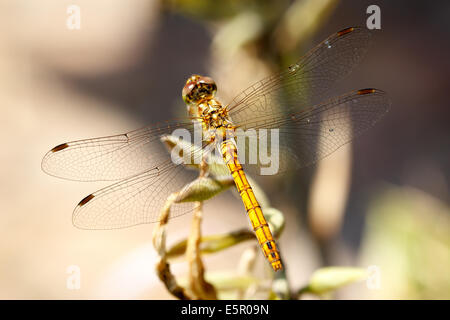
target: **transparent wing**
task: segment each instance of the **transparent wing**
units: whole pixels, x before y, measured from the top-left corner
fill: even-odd
[[[212,194],[220,189],[214,190],[208,188],[202,189],[204,183],[206,188],[210,183],[205,178],[197,180],[201,160],[205,159],[213,164],[211,149],[207,149],[205,145],[196,145],[179,137],[171,136],[165,136],[163,140],[175,153],[163,163],[154,168],[116,183],[87,196],[78,204],[73,213],[73,222],[77,227],[85,229],[110,229],[128,227],[134,225],[159,221],[160,212],[171,194],[178,192],[178,197],[171,206],[169,218],[177,217],[193,210],[192,203],[184,202],[186,196],[196,197],[195,192],[202,190],[202,196],[208,197],[207,191]],[[215,164],[210,173],[210,177],[222,178],[230,173],[224,171],[225,165]],[[195,170],[184,170],[186,168]]]
[[[389,110],[390,102],[385,92],[375,89],[362,89],[329,100],[325,102],[288,115],[281,112],[274,114],[270,118],[264,115],[253,117],[252,121],[247,121],[246,125],[255,130],[238,131],[238,142],[240,134],[244,136],[249,132],[253,132],[254,138],[261,142],[268,141],[267,146],[271,160],[270,165],[259,160],[255,163],[245,162],[246,170],[258,174],[264,174],[260,169],[274,164],[278,166],[277,171],[284,171],[293,165],[297,168],[307,166],[332,153],[339,148],[374,125]],[[248,141],[243,148],[247,154],[251,154]],[[271,129],[276,129],[272,133]],[[274,134],[278,134],[278,139]]]
[[[194,130],[199,129],[188,118],[187,122],[172,121],[163,124],[150,126],[124,134],[65,143],[57,146],[47,153],[42,162],[43,170],[52,175],[68,179],[86,181],[109,180],[122,180],[89,195],[79,202],[73,213],[73,222],[75,226],[85,229],[110,229],[127,227],[139,224],[156,222],[164,205],[171,194],[183,190],[198,177],[198,166],[204,156],[211,156],[204,143],[198,140],[196,145]],[[171,208],[170,219],[192,211],[192,203],[174,203]],[[215,169],[214,176],[225,175],[224,170]],[[189,168],[196,170],[183,170]],[[201,186],[197,183],[197,188]]]
[[[172,193],[180,191],[195,179],[198,174],[198,170],[184,170],[184,168],[195,168],[205,154],[202,146],[191,145],[194,137],[194,125],[189,119],[184,122],[173,121],[147,127],[124,134],[106,137],[69,142],[57,146],[47,153],[42,162],[42,168],[46,173],[67,179],[86,181],[109,180],[122,180],[89,195],[79,202],[73,213],[73,222],[75,226],[85,229],[110,229],[127,227],[144,223],[150,223],[158,221],[160,212],[168,198]],[[176,203],[171,208],[170,218],[182,215],[192,210],[192,203]],[[180,138],[184,147],[176,149],[172,144]],[[170,153],[166,147],[172,148]]]
[[[321,43],[285,71],[259,81],[234,98],[228,106],[229,113],[233,121],[244,129],[249,128],[247,121],[257,115],[262,115],[267,117],[282,110],[286,112],[295,112],[305,107],[314,105],[323,101],[327,90],[338,80],[350,73],[352,69],[361,59],[367,50],[371,36],[371,32],[364,28],[352,27],[337,32]]]
[[[85,229],[107,229],[122,228],[145,223],[150,223],[158,221],[160,211],[163,207],[169,195],[180,190],[195,179],[197,173],[194,171],[183,170],[183,165],[176,165],[169,160],[159,167],[129,178],[102,189],[86,197],[78,204],[73,213],[73,222],[75,226]],[[171,211],[170,218],[182,215],[192,210],[192,203],[180,203],[172,206]]]
[[[65,179],[81,181],[110,181],[124,179],[134,175],[159,166],[169,158],[169,154],[160,141],[160,136],[169,135],[175,130],[185,128],[190,135],[193,131],[193,124],[188,118],[181,121],[172,121],[150,126],[123,134],[105,137],[75,141],[61,144],[55,147],[46,154],[42,161],[42,170],[51,175]]]

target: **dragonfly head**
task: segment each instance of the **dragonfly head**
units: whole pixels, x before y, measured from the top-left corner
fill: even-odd
[[[202,76],[198,75],[193,75],[187,80],[182,92],[182,97],[186,104],[199,103],[201,100],[213,98],[215,95],[217,88],[216,84],[215,84],[214,80],[209,77]]]

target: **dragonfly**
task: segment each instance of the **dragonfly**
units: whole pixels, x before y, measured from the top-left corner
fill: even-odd
[[[289,67],[250,86],[227,104],[222,104],[216,97],[217,85],[210,77],[195,75],[189,77],[182,91],[182,97],[187,106],[188,114],[185,118],[165,121],[123,134],[63,143],[50,150],[42,160],[42,170],[53,176],[75,181],[114,181],[113,184],[91,194],[80,201],[74,210],[72,217],[75,227],[87,229],[112,229],[157,222],[160,210],[169,196],[192,182],[192,178],[187,172],[185,163],[173,160],[161,141],[161,137],[170,136],[175,130],[182,129],[192,134],[200,126],[202,132],[201,147],[192,149],[195,157],[207,147],[214,146],[220,153],[228,175],[232,177],[264,256],[275,272],[284,268],[280,253],[260,205],[246,176],[246,172],[260,174],[267,163],[259,159],[250,163],[241,160],[240,154],[250,151],[248,145],[240,146],[235,142],[250,131],[254,138],[267,138],[268,130],[277,130],[278,138],[269,145],[277,147],[277,173],[286,172],[287,168],[299,168],[313,164],[348,143],[378,122],[389,109],[390,101],[385,91],[372,88],[355,90],[337,97],[328,98],[327,94],[335,83],[343,79],[361,60],[368,48],[372,32],[361,27],[349,27],[333,34]],[[177,217],[192,211],[192,204],[180,201],[171,208],[170,218]]]

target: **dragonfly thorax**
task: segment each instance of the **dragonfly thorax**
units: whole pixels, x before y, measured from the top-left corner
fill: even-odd
[[[222,141],[225,140],[226,136],[233,132],[235,128],[228,115],[228,110],[222,106],[220,102],[213,98],[202,101],[202,102],[197,105],[191,105],[191,110],[197,113],[197,117],[194,117],[194,121],[197,121],[201,123],[203,131],[206,134],[207,140],[211,142],[218,139]]]
[[[234,129],[235,128],[228,115],[228,110],[214,97],[217,89],[215,82],[212,78],[197,75],[193,75],[187,80],[182,92],[183,99],[187,105],[188,112],[195,122],[196,121],[201,122],[203,131],[213,140],[213,137],[224,136],[226,132]]]

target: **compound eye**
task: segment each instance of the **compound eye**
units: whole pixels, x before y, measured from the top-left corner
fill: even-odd
[[[200,77],[199,82],[213,87],[216,88],[216,84],[214,80],[212,78],[204,76],[205,77],[201,76],[203,77]]]
[[[208,94],[214,95],[217,90],[217,87],[215,82],[212,78],[204,76],[200,76],[198,83],[202,85],[200,87],[204,88],[205,92]]]
[[[187,95],[191,94],[192,90],[195,88],[195,84],[191,82],[191,83],[186,84],[184,87],[182,92],[183,96],[187,96]]]
[[[190,103],[192,99],[194,89],[196,88],[196,84],[193,82],[187,82],[182,91],[182,96],[183,100],[187,103]]]
[[[215,85],[215,81],[211,78],[206,76],[200,76],[199,80],[197,80],[201,83]]]
[[[201,76],[197,75],[193,75],[193,76],[189,78],[183,88],[182,93],[183,100],[187,103],[194,103],[200,100],[205,98],[214,96],[217,89],[216,85],[213,79],[209,77]]]

